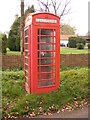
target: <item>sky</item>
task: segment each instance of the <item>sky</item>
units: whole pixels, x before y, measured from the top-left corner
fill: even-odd
[[[86,34],[88,31],[88,3],[90,0],[71,0],[71,1],[69,5],[69,6],[71,9],[70,13],[64,17],[61,21],[61,23],[66,23],[71,25],[71,26],[76,28],[76,34],[81,35],[86,35]],[[20,17],[20,1],[22,0],[0,0],[0,31],[3,32],[8,32],[15,19],[15,15],[18,14]],[[29,4],[31,6],[32,4],[36,6],[34,7],[37,7],[37,5],[35,1],[36,0],[25,0],[25,8],[26,10]]]

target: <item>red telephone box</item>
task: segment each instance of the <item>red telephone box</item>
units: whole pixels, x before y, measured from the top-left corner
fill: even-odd
[[[60,42],[60,18],[57,16],[53,14],[49,13],[36,13],[32,14],[28,14],[28,15],[25,20],[24,37],[24,60],[25,78],[25,87],[27,92],[30,93],[41,93],[53,91],[57,89],[58,89],[60,80]]]

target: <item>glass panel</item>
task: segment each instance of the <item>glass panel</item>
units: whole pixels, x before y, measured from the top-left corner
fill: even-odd
[[[26,70],[26,82],[28,85],[28,72]]]
[[[43,79],[48,80],[49,78],[49,80],[52,79],[52,72],[51,74],[49,73],[50,74],[44,73],[46,74],[41,74],[41,79]]]
[[[54,66],[54,86],[55,84],[55,64]],[[55,63],[55,58],[56,60],[55,55],[56,53],[54,51],[54,65]]]
[[[28,56],[28,51],[25,51],[25,56],[29,57]]]
[[[48,86],[52,85],[52,80],[44,80],[46,81],[41,81],[41,86]]]
[[[56,36],[56,30],[54,30],[54,36]]]
[[[41,66],[41,72],[52,72],[52,66]]]
[[[28,44],[26,44],[25,49],[28,50]]]
[[[26,64],[26,69],[28,72],[28,66]]]
[[[53,52],[41,52],[41,58],[48,57],[52,57],[53,56]]]
[[[56,38],[54,36],[54,43],[56,43]]]
[[[38,50],[38,66],[39,64],[39,52]],[[37,47],[38,49],[39,50],[39,45],[38,43],[37,46],[38,45]],[[39,35],[38,37],[38,41],[37,42],[39,43]],[[39,28],[38,31],[39,33]]]
[[[41,65],[50,64],[52,64],[52,62],[53,64],[52,59],[41,59]]]
[[[28,72],[26,70],[26,76],[28,79]]]
[[[28,37],[25,38],[25,43],[28,43]]]
[[[54,59],[55,57],[55,51],[54,53]]]
[[[55,84],[55,65],[54,67],[54,86]]]
[[[41,29],[41,35],[48,35],[53,36],[53,30],[43,29]]]
[[[38,29],[37,34],[38,34],[37,41],[38,45],[37,43],[38,55],[38,66],[39,64],[38,69],[38,85],[39,87],[43,86],[47,86],[52,85],[52,81],[54,81],[53,85],[54,84],[55,86],[55,66],[52,65],[55,64],[55,52],[54,52],[56,48],[56,45],[52,43],[54,42],[55,44],[56,42],[56,38],[54,37],[54,38],[50,36],[54,36],[53,35],[56,36],[56,32],[55,30],[41,29],[41,37],[40,34],[40,29]]]
[[[41,50],[52,50],[53,48],[53,44],[41,44]]]
[[[25,31],[25,36],[29,35],[28,34],[28,30]]]
[[[52,43],[53,41],[53,37],[43,36],[41,36],[41,42],[46,43]]]
[[[25,58],[25,63],[29,64],[28,63],[28,58]]]
[[[28,85],[28,78],[26,76],[26,82]]]
[[[55,50],[56,44],[55,46],[54,44],[54,52]]]

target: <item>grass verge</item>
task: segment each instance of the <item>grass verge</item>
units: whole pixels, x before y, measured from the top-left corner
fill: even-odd
[[[81,102],[84,98],[86,102],[87,101],[88,87],[88,68],[73,68],[71,69],[61,70],[60,75],[61,75],[60,80],[60,86],[58,90],[47,94],[43,94],[39,95],[35,94],[28,94],[25,92],[24,83],[24,72],[23,70],[19,71],[12,71],[6,70],[2,72],[2,86],[3,104],[2,102],[3,110],[3,117],[7,117],[10,118],[14,116],[15,117],[23,116],[27,115],[29,116],[33,115],[37,115],[41,113],[44,113],[55,112],[59,110],[62,110],[65,105],[69,104],[73,110],[74,106],[74,99],[76,99],[78,103],[79,104],[75,107],[79,107],[81,106]]]
[[[61,46],[60,50],[60,54],[87,54],[88,52],[88,48],[84,47],[86,48],[80,50],[76,48],[62,48]]]
[[[79,50],[76,48],[67,48],[63,47],[63,49],[61,46],[60,50],[60,54],[87,54],[88,52],[88,48],[86,47],[83,49]],[[16,51],[7,51],[7,55],[20,55],[20,52]],[[24,54],[24,53],[23,52],[23,54]]]

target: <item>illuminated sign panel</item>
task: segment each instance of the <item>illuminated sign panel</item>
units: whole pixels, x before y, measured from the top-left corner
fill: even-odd
[[[47,19],[36,18],[36,22],[40,22],[49,23],[57,23],[57,20]]]

